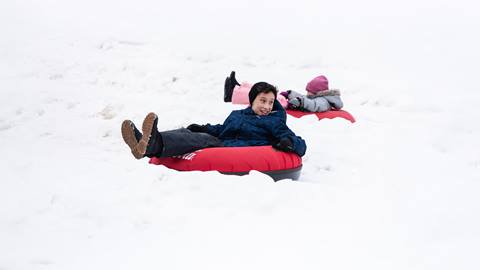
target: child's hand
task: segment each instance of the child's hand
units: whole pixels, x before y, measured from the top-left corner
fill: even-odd
[[[283,138],[273,145],[273,149],[274,148],[281,151],[288,152],[292,152],[293,150],[293,145],[292,141],[288,138]]]
[[[192,124],[188,126],[187,129],[193,132],[199,132],[206,133],[208,129],[206,125]]]
[[[289,105],[288,103],[288,108],[291,109],[298,109],[302,106],[301,102],[302,103],[300,98],[298,97],[293,99],[292,99],[288,101]]]

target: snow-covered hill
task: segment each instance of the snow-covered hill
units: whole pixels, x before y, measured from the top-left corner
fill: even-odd
[[[480,108],[476,67],[479,60],[478,7],[469,2],[425,1],[419,4],[409,1],[391,5],[380,1],[295,2],[259,1],[230,2],[220,1],[90,1],[9,1],[0,4],[0,147],[2,155],[0,166],[0,269],[294,269],[478,269],[476,252],[480,235],[480,200],[477,195],[480,188]],[[177,172],[135,160],[121,138],[120,125],[125,118],[139,124],[150,110],[160,115],[159,129],[173,129],[193,123],[221,123],[235,106],[222,102],[224,78],[234,69],[240,81],[268,81],[283,89],[303,89],[310,78],[323,73],[329,78],[331,87],[341,89],[345,108],[358,119],[354,125],[342,119],[316,121],[314,117],[288,118],[288,125],[308,142],[300,181],[274,181],[257,171],[243,177],[222,175],[216,172]]]

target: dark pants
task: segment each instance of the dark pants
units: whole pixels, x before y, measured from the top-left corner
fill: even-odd
[[[146,156],[151,157],[170,157],[184,154],[193,152],[197,150],[209,147],[219,147],[223,146],[222,141],[216,137],[206,133],[202,133],[192,132],[185,128],[181,128],[173,130],[160,132],[162,140],[157,140],[157,143],[163,141],[163,151],[161,150],[156,153],[150,153]],[[161,147],[153,147],[156,149],[162,149]]]

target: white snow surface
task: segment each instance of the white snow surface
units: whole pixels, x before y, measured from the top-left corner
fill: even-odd
[[[8,0],[0,2],[0,174],[0,270],[35,269],[400,269],[479,269],[478,254],[480,238],[480,85],[478,81],[480,8],[474,1],[279,1],[268,0],[230,1],[178,1]],[[254,171],[246,176],[228,176],[213,172],[179,172],[134,159],[121,137],[120,124],[127,118],[140,125],[147,112],[154,111],[159,115],[159,129],[166,130],[197,123],[221,123],[236,106],[223,102],[223,81],[233,69],[240,81],[268,81],[283,89],[303,90],[308,80],[322,73],[329,77],[331,87],[341,89],[345,108],[358,120],[354,124],[342,119],[316,121],[315,117],[287,118],[291,129],[306,140],[308,147],[300,180],[273,182],[268,176]]]

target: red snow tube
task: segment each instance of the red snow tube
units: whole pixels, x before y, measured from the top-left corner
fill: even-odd
[[[343,118],[353,123],[356,121],[352,115],[348,112],[344,110],[331,110],[323,112],[307,112],[295,110],[287,110],[288,114],[298,118],[302,117],[306,115],[315,114],[319,120],[326,118],[331,119],[338,117]]]
[[[274,180],[287,179],[287,178],[295,180],[299,178],[302,165],[302,160],[297,154],[278,151],[269,146],[250,146],[248,147],[226,147],[206,148],[180,156],[160,158],[156,157],[151,158],[149,163],[157,165],[163,165],[169,168],[180,171],[218,171],[224,174],[242,175],[247,174],[252,170],[256,170],[271,176]]]

